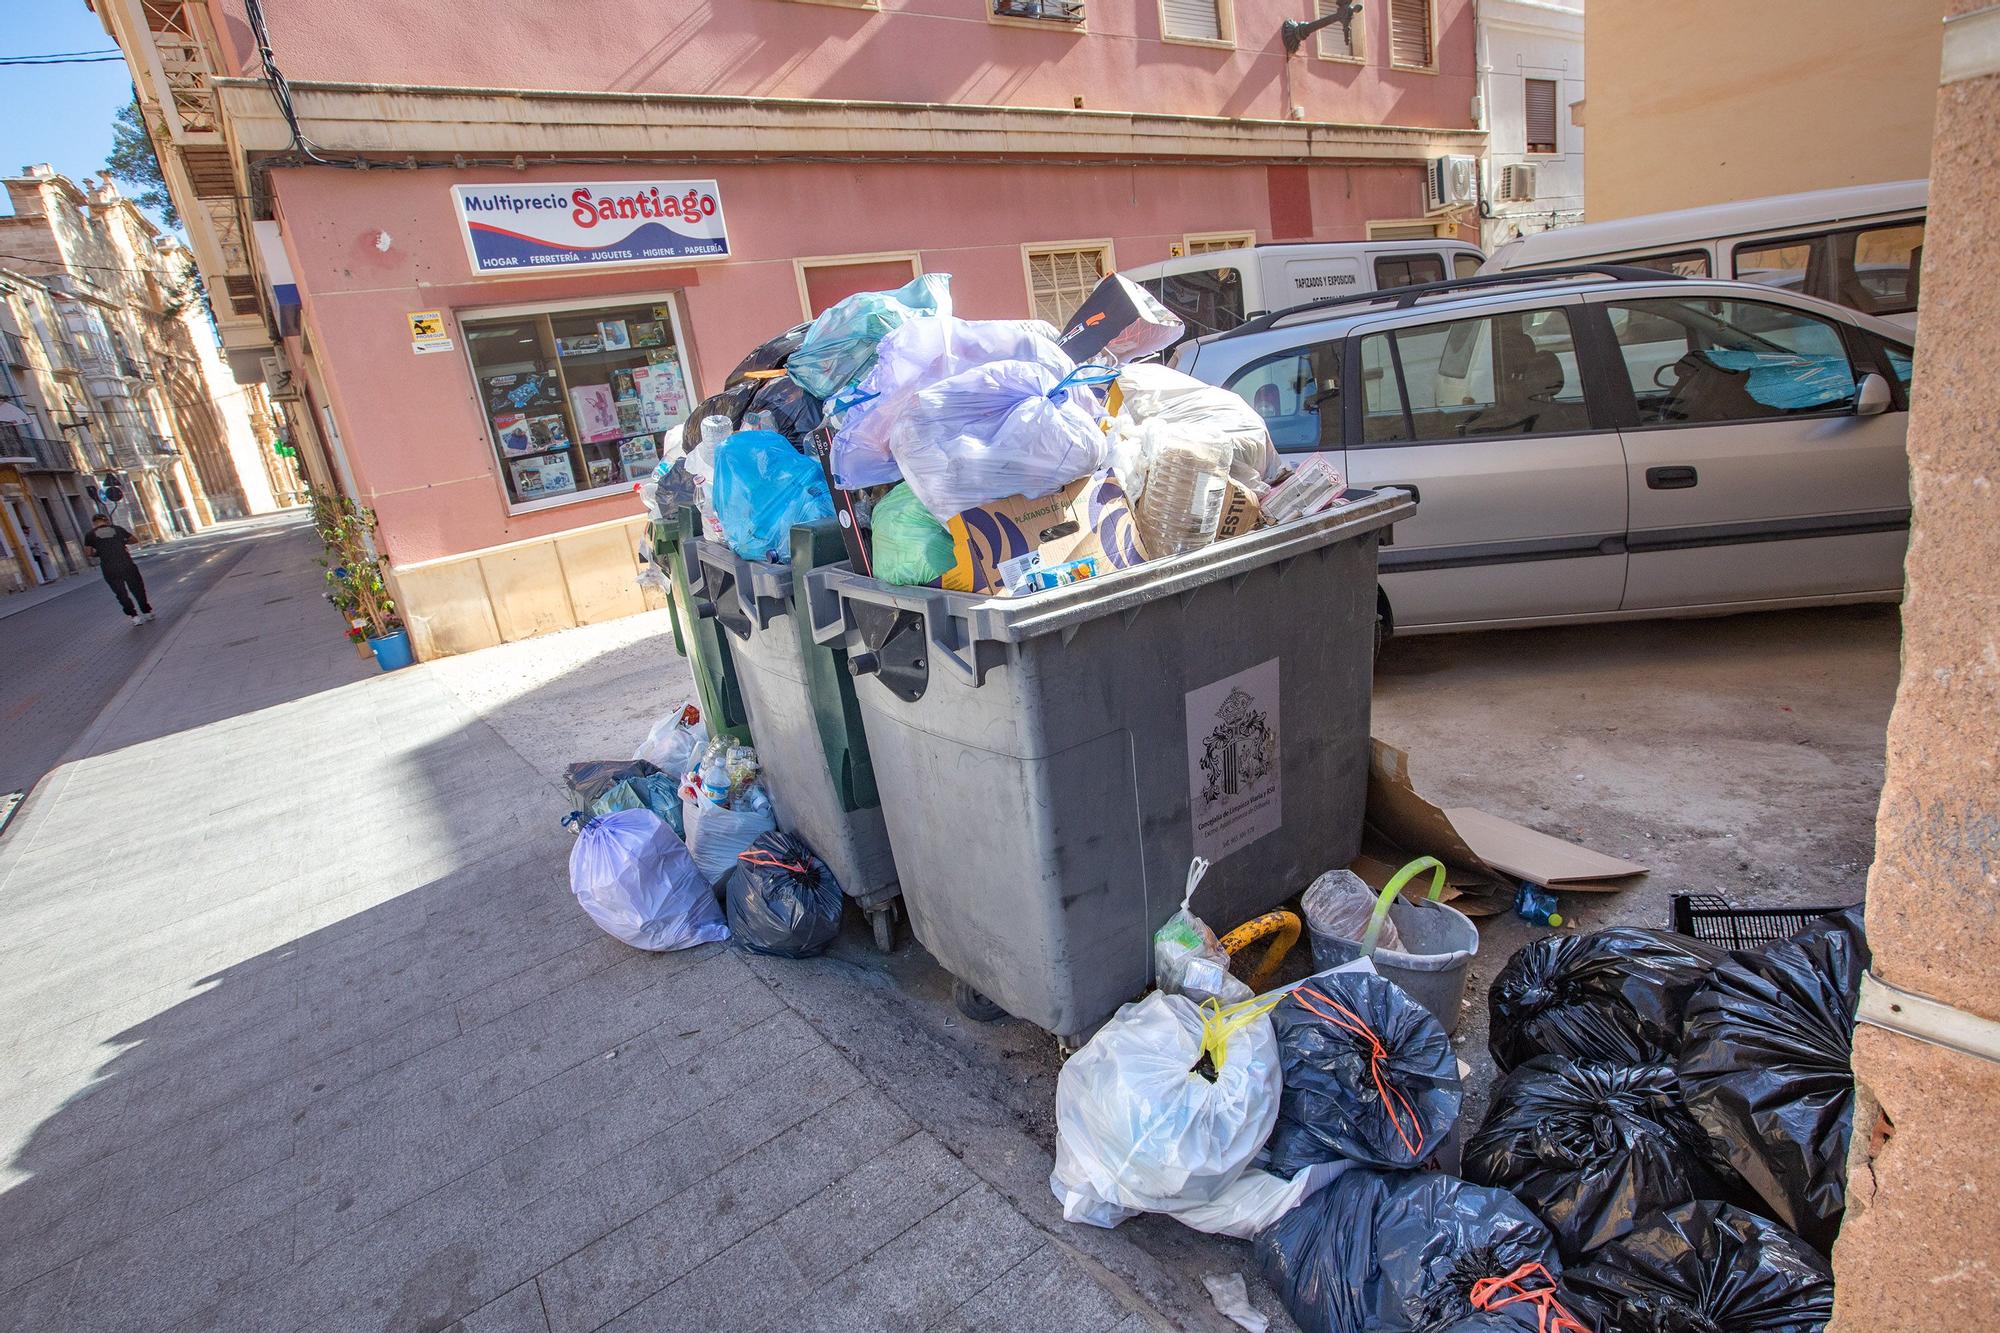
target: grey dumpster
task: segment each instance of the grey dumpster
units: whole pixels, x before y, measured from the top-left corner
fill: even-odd
[[[1193,855],[1212,861],[1193,905],[1219,933],[1269,909],[1358,852],[1365,803],[1379,532],[1415,508],[1402,491],[1359,492],[1328,512],[1068,587],[1014,599],[890,585],[838,568],[808,575],[815,636],[847,649],[913,932],[960,984],[1006,1012],[1075,1041],[1151,982],[1150,936],[1177,908]]]
[[[698,614],[715,619],[728,647],[779,827],[802,837],[827,864],[845,892],[868,914],[878,948],[893,947],[898,879],[850,675],[840,646],[815,643],[806,619],[794,611],[795,570],[847,558],[838,530],[831,521],[793,529],[794,567],[745,560],[723,545],[700,539],[693,543],[689,569]]]

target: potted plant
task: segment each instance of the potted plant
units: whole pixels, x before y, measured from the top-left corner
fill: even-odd
[[[396,670],[413,662],[412,646],[372,545],[377,518],[372,510],[344,496],[316,490],[312,494],[314,521],[324,549],[318,563],[326,570],[327,597],[349,622],[348,637],[373,655],[382,671]]]

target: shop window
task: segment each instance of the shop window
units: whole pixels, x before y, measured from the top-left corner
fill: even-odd
[[[1023,247],[1031,311],[1034,316],[1061,328],[1103,277],[1114,269],[1110,242],[1091,242],[1042,247]]]
[[[620,491],[653,472],[665,442],[679,431],[691,406],[692,384],[675,307],[667,297],[605,305],[538,307],[462,315],[459,321],[470,356],[479,399],[510,503],[519,506]]]
[[[1365,41],[1362,6],[1356,4],[1347,22],[1330,24],[1316,34],[1316,52],[1321,58],[1359,63],[1365,58]],[[1337,12],[1344,0],[1316,0],[1314,17],[1326,17]]]
[[[1430,69],[1434,67],[1433,39],[1430,0],[1389,0],[1389,10],[1392,65],[1405,68]]]

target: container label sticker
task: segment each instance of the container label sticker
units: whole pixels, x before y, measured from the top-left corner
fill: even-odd
[[[1275,658],[1185,694],[1193,853],[1215,862],[1282,827],[1280,740],[1281,734],[1279,659]]]

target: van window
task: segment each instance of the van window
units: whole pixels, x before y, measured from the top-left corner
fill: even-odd
[[[1847,410],[1853,406],[1856,380],[1837,325],[1801,310],[1762,302],[1704,299],[1659,299],[1605,304],[1630,381],[1640,426],[1728,422]]]
[[[1245,320],[1242,274],[1235,266],[1217,269],[1170,274],[1144,281],[1140,284],[1186,324],[1190,338],[1234,329]]]
[[[1400,329],[1393,335],[1409,417],[1410,439],[1445,440],[1504,433],[1521,434],[1571,433],[1590,429],[1567,312],[1555,307]]]
[[[1740,245],[1734,253],[1733,272],[1738,279],[1799,291],[1875,315],[1903,314],[1916,309],[1924,234],[1923,221],[1904,221]]]
[[[1461,279],[1476,275],[1484,262],[1478,254],[1460,251],[1453,254],[1454,278]]]
[[[1288,350],[1252,363],[1230,377],[1223,386],[1241,396],[1267,424],[1274,445],[1281,452],[1302,452],[1337,446],[1341,423],[1338,344],[1325,344]]]
[[[1711,273],[1708,253],[1703,250],[1685,250],[1665,254],[1637,257],[1623,257],[1608,261],[1616,264],[1651,269],[1684,277],[1708,277]]]
[[[1387,255],[1377,257],[1374,262],[1377,289],[1393,288],[1399,286],[1443,281],[1445,276],[1444,264],[1440,255],[1432,252],[1407,255]]]

